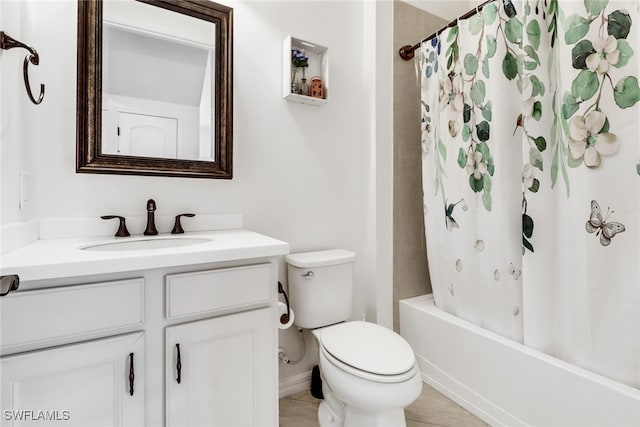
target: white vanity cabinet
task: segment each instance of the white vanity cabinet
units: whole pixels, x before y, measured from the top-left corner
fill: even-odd
[[[3,357],[0,361],[2,421],[3,426],[23,425],[72,426],[84,427],[93,426],[144,426],[144,334],[139,332],[79,344]]]
[[[222,229],[190,233],[176,237],[165,235],[157,239],[166,240],[188,237],[198,239],[198,244],[154,249],[127,248],[122,245],[101,251],[86,249],[124,242],[144,242],[149,239],[72,238],[39,240],[0,257],[0,275],[19,275],[20,287],[0,298],[0,426],[36,425],[57,426],[208,426],[278,426],[277,295],[278,257],[288,253],[288,243],[243,229]],[[178,345],[180,349],[180,378],[178,382]]]
[[[142,277],[113,280],[114,275],[74,279],[78,283],[17,291],[0,298],[0,348],[1,426],[24,425],[12,419],[27,416],[36,425],[95,426],[274,426],[278,425],[277,320],[275,311],[277,274],[277,265],[264,259],[159,269],[136,272]]]
[[[277,363],[273,344],[275,335],[272,309],[259,309],[226,316],[168,327],[166,331],[166,413],[168,426],[277,426],[277,406],[274,401],[274,367]]]
[[[182,319],[182,323],[165,328],[165,384],[166,426],[277,426],[277,323],[272,303],[275,297],[274,272],[271,264],[258,264],[239,267],[216,269],[166,276],[166,319]],[[228,313],[230,309],[237,313],[184,323],[192,316]]]
[[[144,335],[142,331],[124,334],[128,330],[141,328],[143,324],[144,283],[142,278],[11,293],[0,300],[0,340],[3,356],[0,360],[0,389],[2,414],[1,425],[130,426],[144,425],[145,404],[144,389]],[[119,332],[118,336],[89,340],[94,338],[112,335]]]

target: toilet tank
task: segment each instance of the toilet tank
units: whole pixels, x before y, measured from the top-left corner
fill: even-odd
[[[290,304],[295,313],[294,324],[300,328],[311,329],[326,326],[347,320],[351,317],[352,307],[353,269],[356,253],[342,249],[290,254],[285,257],[288,267],[288,285]]]

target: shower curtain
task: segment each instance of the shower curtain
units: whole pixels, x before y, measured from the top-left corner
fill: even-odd
[[[640,48],[640,1],[574,0],[532,0],[521,2],[505,0],[486,4],[480,12],[422,43],[417,60],[421,82],[422,138],[424,212],[428,262],[437,307],[521,343],[633,387],[640,387],[640,90],[638,83]]]

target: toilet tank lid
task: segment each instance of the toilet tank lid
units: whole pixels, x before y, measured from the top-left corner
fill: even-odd
[[[335,265],[353,262],[356,257],[356,253],[343,249],[334,249],[332,250],[328,250],[290,254],[286,255],[285,259],[288,264],[297,267],[305,268]]]

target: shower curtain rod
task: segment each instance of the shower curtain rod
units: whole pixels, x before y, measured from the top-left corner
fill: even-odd
[[[441,32],[448,28],[452,27],[456,25],[460,19],[466,19],[478,13],[482,10],[484,6],[495,1],[496,0],[488,0],[468,12],[457,18],[414,45],[413,46],[409,45],[402,46],[399,51],[399,54],[402,59],[407,61],[414,58],[414,51],[419,48],[421,44],[431,39],[436,36]]]

